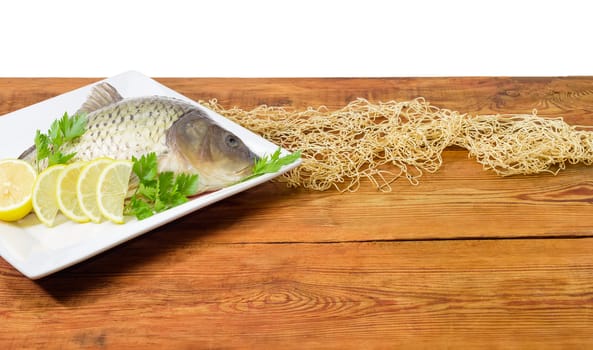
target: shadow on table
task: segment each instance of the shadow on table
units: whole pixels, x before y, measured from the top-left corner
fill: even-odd
[[[276,193],[264,184],[264,190],[253,189],[209,206],[163,226],[69,268],[35,281],[43,289],[61,304],[68,306],[85,305],[93,302],[108,293],[113,293],[115,289],[125,289],[125,284],[134,278],[158,278],[149,269],[145,271],[145,266],[163,264],[172,259],[176,259],[175,254],[184,250],[194,250],[207,235],[209,242],[215,241],[217,233],[221,234],[243,219],[262,211],[271,210],[277,201],[281,199],[283,191]],[[157,270],[162,271],[167,268],[163,267]],[[262,194],[266,195],[264,200]]]

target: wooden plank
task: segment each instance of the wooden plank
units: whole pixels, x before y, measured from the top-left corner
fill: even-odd
[[[283,184],[266,184],[216,204],[170,225],[175,232],[189,232],[197,230],[204,233],[200,240],[215,242],[329,242],[377,240],[485,237],[523,237],[590,236],[593,231],[593,218],[589,213],[593,197],[593,188],[589,179],[593,177],[593,168],[575,167],[556,177],[550,175],[512,178],[502,178],[482,172],[478,166],[469,160],[464,152],[451,151],[445,154],[445,165],[438,173],[426,175],[417,187],[404,182],[397,184],[393,193],[381,193],[367,184],[356,193],[341,193],[330,191],[320,193],[286,188]]]
[[[570,348],[589,348],[593,346],[593,239],[448,241],[305,244],[213,244],[197,243],[199,232],[183,237],[171,237],[171,232],[160,231],[117,248],[90,261],[37,282],[24,279],[4,264],[0,264],[0,319],[0,342],[12,348],[76,348],[82,346],[94,348],[330,348],[519,348],[523,349]]]
[[[593,125],[590,106],[593,101],[593,90],[591,86],[591,77],[461,77],[445,77],[441,78],[334,78],[330,79],[274,78],[156,78],[156,80],[195,100],[207,100],[215,98],[224,106],[230,107],[235,105],[244,108],[252,108],[262,104],[300,108],[323,105],[333,108],[339,108],[359,97],[373,101],[404,100],[422,96],[436,106],[473,114],[508,113],[530,113],[535,108],[543,115],[563,115],[570,123]],[[95,82],[102,78],[0,78],[0,115]]]
[[[424,175],[419,186],[413,186],[401,179],[395,184],[393,193],[380,193],[367,183],[356,193],[341,194],[333,190],[322,193],[290,189],[277,184],[264,185],[177,221],[168,227],[182,234],[198,227],[205,233],[202,240],[217,242],[293,242],[348,241],[477,237],[590,236],[593,228],[593,216],[589,213],[593,198],[593,167],[573,166],[558,175],[519,176],[503,178],[482,170],[476,162],[467,158],[467,151],[452,148],[444,153],[444,165],[437,173]],[[264,103],[297,107],[325,104],[337,108],[358,96],[378,100],[412,98],[421,95],[439,106],[471,112],[489,113],[498,112],[529,112],[535,107],[550,115],[563,114],[570,123],[592,124],[590,78],[569,78],[510,78],[346,79],[158,79],[163,83],[196,100],[215,98],[227,106],[237,105],[247,108]],[[97,79],[0,79],[0,113],[10,111],[90,83]],[[277,230],[279,224],[284,230]]]

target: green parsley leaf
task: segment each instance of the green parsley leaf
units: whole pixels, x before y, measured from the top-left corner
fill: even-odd
[[[196,194],[198,186],[198,176],[182,173],[177,175],[176,180],[176,184],[178,192],[185,196],[191,196]]]
[[[174,173],[170,171],[159,173],[158,178],[159,186],[158,190],[160,198],[167,199],[169,195],[173,194],[176,191],[174,179]]]
[[[127,209],[127,215],[134,215],[140,220],[144,219],[153,215],[153,208],[145,201],[136,196],[131,198],[129,205]]]
[[[133,170],[140,182],[136,191],[126,206],[126,215],[134,215],[140,220],[151,216],[155,214],[184,203],[188,201],[187,197],[195,194],[198,186],[198,176],[184,173],[178,174],[168,171],[158,173],[158,163],[156,154],[153,152],[139,158],[133,157]]]
[[[76,114],[72,118],[68,118],[66,113],[63,118],[64,120],[64,127],[62,128],[62,132],[64,136],[65,141],[68,142],[73,140],[83,135],[85,131],[87,122],[86,118],[82,115]]]
[[[143,196],[147,199],[154,201],[158,198],[158,188],[155,186],[148,186],[142,183],[140,183],[137,192],[139,195]]]
[[[63,124],[59,121],[62,119],[58,119],[53,121],[48,132],[49,139],[50,139],[53,146],[57,148],[58,148],[63,144],[64,140],[63,133],[62,134],[60,125]]]
[[[158,163],[156,153],[152,152],[150,154],[144,155],[139,159],[132,157],[133,165],[133,171],[140,180],[141,183],[147,183],[156,180],[158,171],[157,167]]]
[[[169,208],[171,208],[182,204],[188,202],[188,197],[177,191],[173,193],[172,193],[168,200],[169,200]]]
[[[250,175],[241,181],[245,181],[262,175],[268,173],[273,173],[279,171],[282,167],[290,164],[298,160],[301,156],[301,150],[292,153],[285,156],[281,157],[281,148],[279,148],[271,155],[266,155],[258,159],[255,163],[251,175]]]
[[[65,164],[69,162],[75,155],[77,153],[64,154],[58,151],[58,152],[51,153],[48,157],[48,166],[50,166],[58,164]]]
[[[153,209],[155,213],[158,213],[164,211],[168,208],[166,203],[159,197],[157,197],[154,203],[154,205]]]
[[[61,148],[65,143],[74,141],[79,137],[83,135],[86,129],[87,120],[85,115],[77,114],[71,117],[65,112],[61,118],[53,121],[46,135],[37,130],[34,140],[37,152],[37,164],[47,158],[48,160],[48,165],[61,164],[69,162],[77,153],[62,154]]]
[[[38,159],[42,159],[47,158],[50,154],[51,152],[49,148],[49,143],[50,141],[48,136],[44,134],[43,134],[38,130],[37,129],[34,143],[35,141],[35,146],[37,151],[37,155]]]

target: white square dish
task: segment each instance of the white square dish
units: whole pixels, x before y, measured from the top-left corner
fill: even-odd
[[[0,255],[8,262],[28,278],[35,279],[43,277],[77,263],[158,227],[211,204],[265,182],[301,164],[299,160],[274,173],[266,174],[192,199],[184,204],[140,221],[129,217],[124,224],[119,225],[108,222],[80,224],[64,220],[52,228],[48,228],[39,221],[33,213],[15,223],[0,222]],[[60,117],[64,112],[73,113],[83,104],[94,83],[0,117],[0,159],[17,157],[32,144],[37,129],[44,131],[48,129],[52,121]],[[124,98],[151,95],[157,95],[175,97],[198,105],[196,102],[137,72],[131,71],[104,80],[114,86]],[[259,156],[273,153],[279,147],[216,113],[201,107],[220,125],[239,136],[252,151]],[[286,150],[282,150],[283,155],[290,153]]]

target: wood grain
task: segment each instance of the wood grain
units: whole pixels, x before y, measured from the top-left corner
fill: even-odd
[[[3,267],[0,282],[0,315],[4,321],[0,333],[0,342],[18,348],[25,346],[64,348],[83,346],[98,348],[143,348],[147,345],[159,348],[226,348],[233,347],[266,348],[435,348],[484,347],[509,348],[587,348],[593,345],[593,278],[592,239],[568,240],[531,240],[345,243],[319,244],[189,244],[169,238],[170,232],[162,231],[118,248],[98,258],[36,283],[26,280]]]
[[[489,114],[494,113],[530,113],[535,107],[543,115],[563,115],[570,123],[590,122],[591,104],[593,100],[593,90],[590,77],[447,77],[443,78],[333,78],[322,79],[262,78],[202,78],[198,79],[156,78],[156,80],[195,100],[207,100],[215,98],[223,105],[230,107],[235,105],[250,109],[261,104],[299,108],[323,105],[333,108],[339,108],[359,97],[373,101],[404,100],[422,96],[436,106],[469,113]],[[0,78],[0,115],[95,82],[102,78]]]
[[[199,211],[73,267],[37,281],[28,280],[0,258],[0,349],[132,348],[453,348],[582,349],[593,347],[593,216],[590,212],[593,195],[593,168],[574,166],[557,176],[544,175],[502,178],[484,171],[461,150],[452,148],[444,153],[444,166],[436,174],[424,174],[418,187],[400,180],[392,194],[379,193],[366,183],[358,193],[316,192],[287,188],[279,183],[267,183]],[[535,78],[452,78],[318,79],[157,79],[161,82],[195,100],[217,99],[222,105],[249,108],[262,104],[299,108],[322,105],[337,109],[358,96],[374,100],[400,100],[423,96],[436,106],[471,113],[526,113],[536,107],[541,115],[562,116],[571,124],[593,125],[593,77]],[[94,82],[95,78],[58,79],[2,78],[0,82],[0,115]]]

